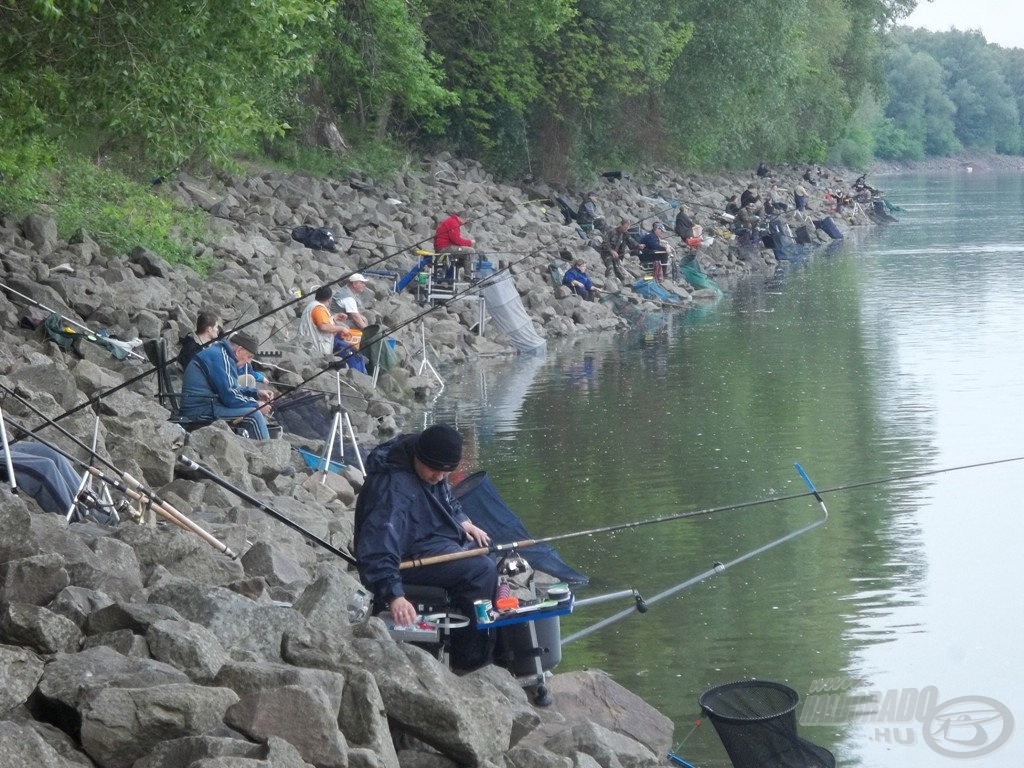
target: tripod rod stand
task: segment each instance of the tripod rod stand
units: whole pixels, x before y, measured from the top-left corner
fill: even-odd
[[[342,461],[344,458],[344,447],[346,430],[353,447],[360,469],[365,476],[366,471],[358,444],[356,440],[353,426],[347,412],[342,404],[341,383],[341,372],[337,370],[336,375],[337,398],[331,429],[325,445],[321,460],[323,474],[320,484],[325,485],[334,451],[335,442],[339,443]]]

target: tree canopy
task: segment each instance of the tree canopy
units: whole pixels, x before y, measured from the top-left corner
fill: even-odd
[[[1024,64],[1021,53],[987,44],[978,33],[933,33],[892,29],[916,4],[915,0],[755,0],[736,4],[710,0],[502,0],[224,0],[0,0],[0,172],[12,172],[27,159],[47,155],[25,149],[58,140],[100,157],[123,151],[138,168],[161,171],[192,161],[229,162],[236,154],[314,135],[310,128],[328,121],[361,142],[469,153],[501,173],[580,178],[611,164],[658,161],[708,168],[767,162],[819,162],[830,158],[941,156],[966,148],[1013,153],[1024,151]]]

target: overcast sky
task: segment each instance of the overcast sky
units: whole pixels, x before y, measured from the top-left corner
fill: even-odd
[[[1020,11],[1020,0],[934,0],[930,2],[920,0],[914,12],[901,23],[911,27],[923,27],[935,31],[948,31],[951,27],[963,31],[976,29],[981,31],[987,41],[1006,47],[1024,48],[1024,20]]]

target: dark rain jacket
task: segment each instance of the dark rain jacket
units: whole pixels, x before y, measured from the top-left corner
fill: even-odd
[[[453,496],[447,480],[432,486],[419,479],[413,465],[413,447],[418,434],[399,435],[371,451],[366,463],[366,480],[356,502],[354,540],[359,572],[362,581],[383,605],[404,594],[399,565],[409,558],[457,552],[472,542],[461,525],[469,519]]]

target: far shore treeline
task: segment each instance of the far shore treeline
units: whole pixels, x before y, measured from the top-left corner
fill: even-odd
[[[136,181],[158,180],[182,167],[232,169],[239,160],[272,161],[326,175],[390,173],[413,155],[445,151],[478,159],[497,176],[584,185],[600,170],[654,165],[710,170],[752,168],[759,162],[866,167],[873,159],[917,160],[967,151],[1024,154],[1024,51],[991,45],[977,32],[934,33],[895,27],[918,3],[914,0],[647,0],[625,3],[602,0],[269,0],[212,2],[193,0],[23,0],[0,5],[0,212],[21,216],[34,206],[68,205],[67,187],[97,188],[93,173],[119,170]]]

